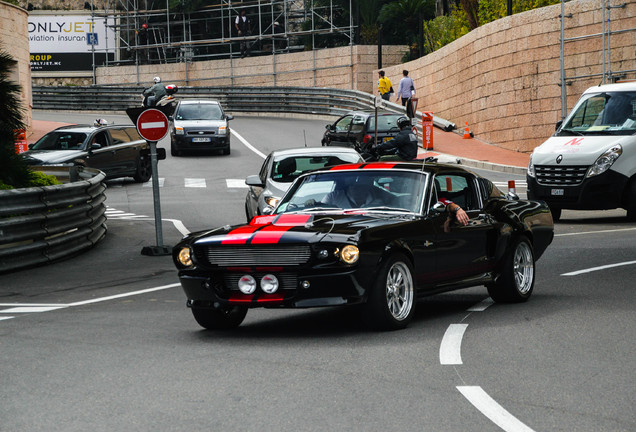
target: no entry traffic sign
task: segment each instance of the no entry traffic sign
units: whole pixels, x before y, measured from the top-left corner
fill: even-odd
[[[138,131],[141,136],[148,141],[153,141],[155,142],[161,140],[168,133],[168,119],[164,113],[156,109],[151,108],[144,111],[140,114],[137,120],[136,125]]]

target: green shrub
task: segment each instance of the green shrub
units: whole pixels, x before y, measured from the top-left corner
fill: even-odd
[[[30,174],[30,187],[34,187],[54,185],[61,184],[55,176],[51,175],[47,175],[41,172],[37,171],[32,171]]]

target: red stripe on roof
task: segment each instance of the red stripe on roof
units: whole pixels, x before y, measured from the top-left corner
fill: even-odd
[[[367,164],[362,167],[364,169],[384,168],[391,168],[398,164],[396,163],[380,162],[378,163],[371,163]]]
[[[356,169],[363,165],[364,164],[345,164],[343,165],[338,165],[334,166],[329,170],[337,170],[352,169]]]

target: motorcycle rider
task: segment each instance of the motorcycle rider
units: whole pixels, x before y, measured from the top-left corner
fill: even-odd
[[[403,117],[397,120],[397,125],[400,130],[394,139],[378,144],[376,149],[378,153],[380,161],[401,161],[399,160],[408,161],[416,159],[418,151],[418,143],[417,138],[411,129],[411,123],[409,119],[405,117]]]
[[[151,106],[155,106],[161,99],[167,95],[166,89],[162,83],[161,85],[161,79],[159,76],[153,77],[154,85],[148,88],[143,92],[144,100],[144,106],[150,107]]]

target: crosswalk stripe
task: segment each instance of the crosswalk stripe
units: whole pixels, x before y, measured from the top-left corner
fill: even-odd
[[[206,186],[206,180],[203,178],[185,178],[184,181],[184,186],[188,188],[188,187],[193,188],[205,188]]]
[[[226,184],[228,188],[248,188],[248,187],[245,183],[245,179],[226,179]]]
[[[163,187],[164,186],[165,178],[161,178],[161,177],[158,179],[159,187]],[[147,182],[143,183],[143,187],[151,187],[153,186],[152,181],[152,179]]]

